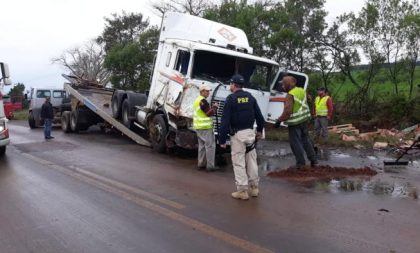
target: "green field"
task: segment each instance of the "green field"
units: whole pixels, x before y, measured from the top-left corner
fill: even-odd
[[[386,101],[386,99],[395,95],[395,89],[394,85],[390,80],[388,76],[387,69],[382,69],[374,78],[371,85],[370,94],[372,96],[376,96],[380,98],[380,100]],[[341,102],[345,101],[348,96],[355,93],[358,88],[347,78],[343,79],[340,74],[334,74],[330,84],[328,86],[330,93],[334,99],[335,102]],[[410,88],[408,82],[408,76],[402,72],[399,78],[398,90],[400,94],[404,94],[408,97]],[[412,96],[414,97],[420,95],[420,88],[416,85],[420,85],[420,65],[416,69],[414,86]],[[355,70],[354,73],[355,78],[360,84],[364,84],[366,79],[366,70]],[[311,84],[309,85],[314,85],[316,87],[320,86],[319,82],[316,77]],[[314,88],[312,88],[310,92],[315,93]]]

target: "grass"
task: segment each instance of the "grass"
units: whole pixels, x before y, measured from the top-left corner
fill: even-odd
[[[371,85],[370,96],[377,96],[383,99],[385,99],[395,94],[395,89],[394,84],[389,80],[387,69],[382,69],[375,77]],[[345,101],[347,96],[353,92],[357,91],[357,88],[349,79],[341,80],[337,76],[332,78],[331,83],[328,87],[333,97],[335,102]],[[408,77],[404,75],[400,75],[399,80],[398,87],[399,93],[408,96],[410,87],[407,81]],[[420,84],[420,66],[417,66],[415,74],[415,78],[413,90],[413,96],[419,93],[419,88],[416,86]],[[356,70],[353,72],[355,78],[359,83],[363,85],[364,83],[366,72],[365,70]],[[316,85],[319,86],[320,84]]]
[[[27,120],[28,118],[28,111],[27,109],[23,109],[25,110],[15,111],[13,113],[14,116],[12,120]]]

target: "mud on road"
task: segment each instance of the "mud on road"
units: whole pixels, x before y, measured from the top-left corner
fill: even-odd
[[[316,179],[319,180],[326,180],[339,179],[343,178],[347,176],[373,176],[378,173],[370,167],[356,168],[334,167],[326,165],[314,166],[316,167],[305,166],[300,169],[296,169],[290,166],[288,169],[269,172],[267,175],[271,177],[277,177],[286,179],[291,180],[296,180],[303,181]]]

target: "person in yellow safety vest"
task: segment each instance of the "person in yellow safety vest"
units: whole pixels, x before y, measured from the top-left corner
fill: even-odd
[[[317,140],[320,137],[327,140],[328,136],[328,121],[332,119],[333,105],[332,98],[326,94],[326,90],[323,86],[318,89],[318,95],[315,99],[312,115],[315,117],[314,123],[315,127],[315,136]]]
[[[276,126],[278,127],[282,121],[288,126],[289,142],[293,153],[296,159],[296,164],[295,169],[301,169],[305,164],[304,152],[306,153],[307,157],[310,161],[312,168],[318,163],[317,159],[311,140],[309,139],[308,128],[308,123],[311,118],[309,107],[307,101],[307,96],[304,89],[296,86],[297,80],[292,76],[285,76],[282,80],[282,84],[283,88],[287,93],[283,114],[277,119]]]
[[[213,121],[212,117],[216,112],[217,108],[216,104],[211,106],[210,105],[207,100],[211,90],[208,85],[201,85],[199,88],[200,95],[196,99],[193,104],[193,127],[196,132],[198,140],[198,169],[200,170],[204,169],[208,171],[214,171],[218,169],[215,165],[215,150],[216,152],[215,136],[213,130]]]

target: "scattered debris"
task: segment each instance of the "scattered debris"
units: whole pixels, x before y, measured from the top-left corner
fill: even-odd
[[[360,131],[351,124],[344,124],[342,125],[337,125],[328,127],[328,131],[332,133],[338,133],[336,134],[345,133],[352,133],[358,136],[359,132]]]
[[[364,149],[365,147],[364,146],[360,144],[357,144],[353,146],[354,148],[359,149]]]
[[[351,124],[344,124],[342,125],[331,126],[328,128],[331,133],[341,134],[340,137],[341,140],[346,142],[365,141],[371,141],[375,139],[375,137],[391,137],[391,143],[397,140],[402,140],[404,136],[410,133],[419,131],[418,132],[420,135],[420,124],[410,127],[400,131],[394,128],[392,129],[378,129],[374,132],[359,133],[360,131]],[[389,143],[381,142],[375,142],[373,148],[376,149],[383,149],[389,147]],[[410,146],[413,142],[407,141],[398,147],[405,148]],[[354,148],[363,148],[359,146]]]
[[[345,141],[346,142],[352,142],[357,141],[357,138],[354,136],[349,136],[345,134],[342,134],[341,136],[341,140]]]
[[[415,125],[414,125],[410,127],[403,129],[401,132],[405,134],[410,133],[414,131],[419,128],[419,125],[417,124]]]
[[[375,142],[373,146],[374,149],[383,149],[388,147],[388,143],[386,142]]]

